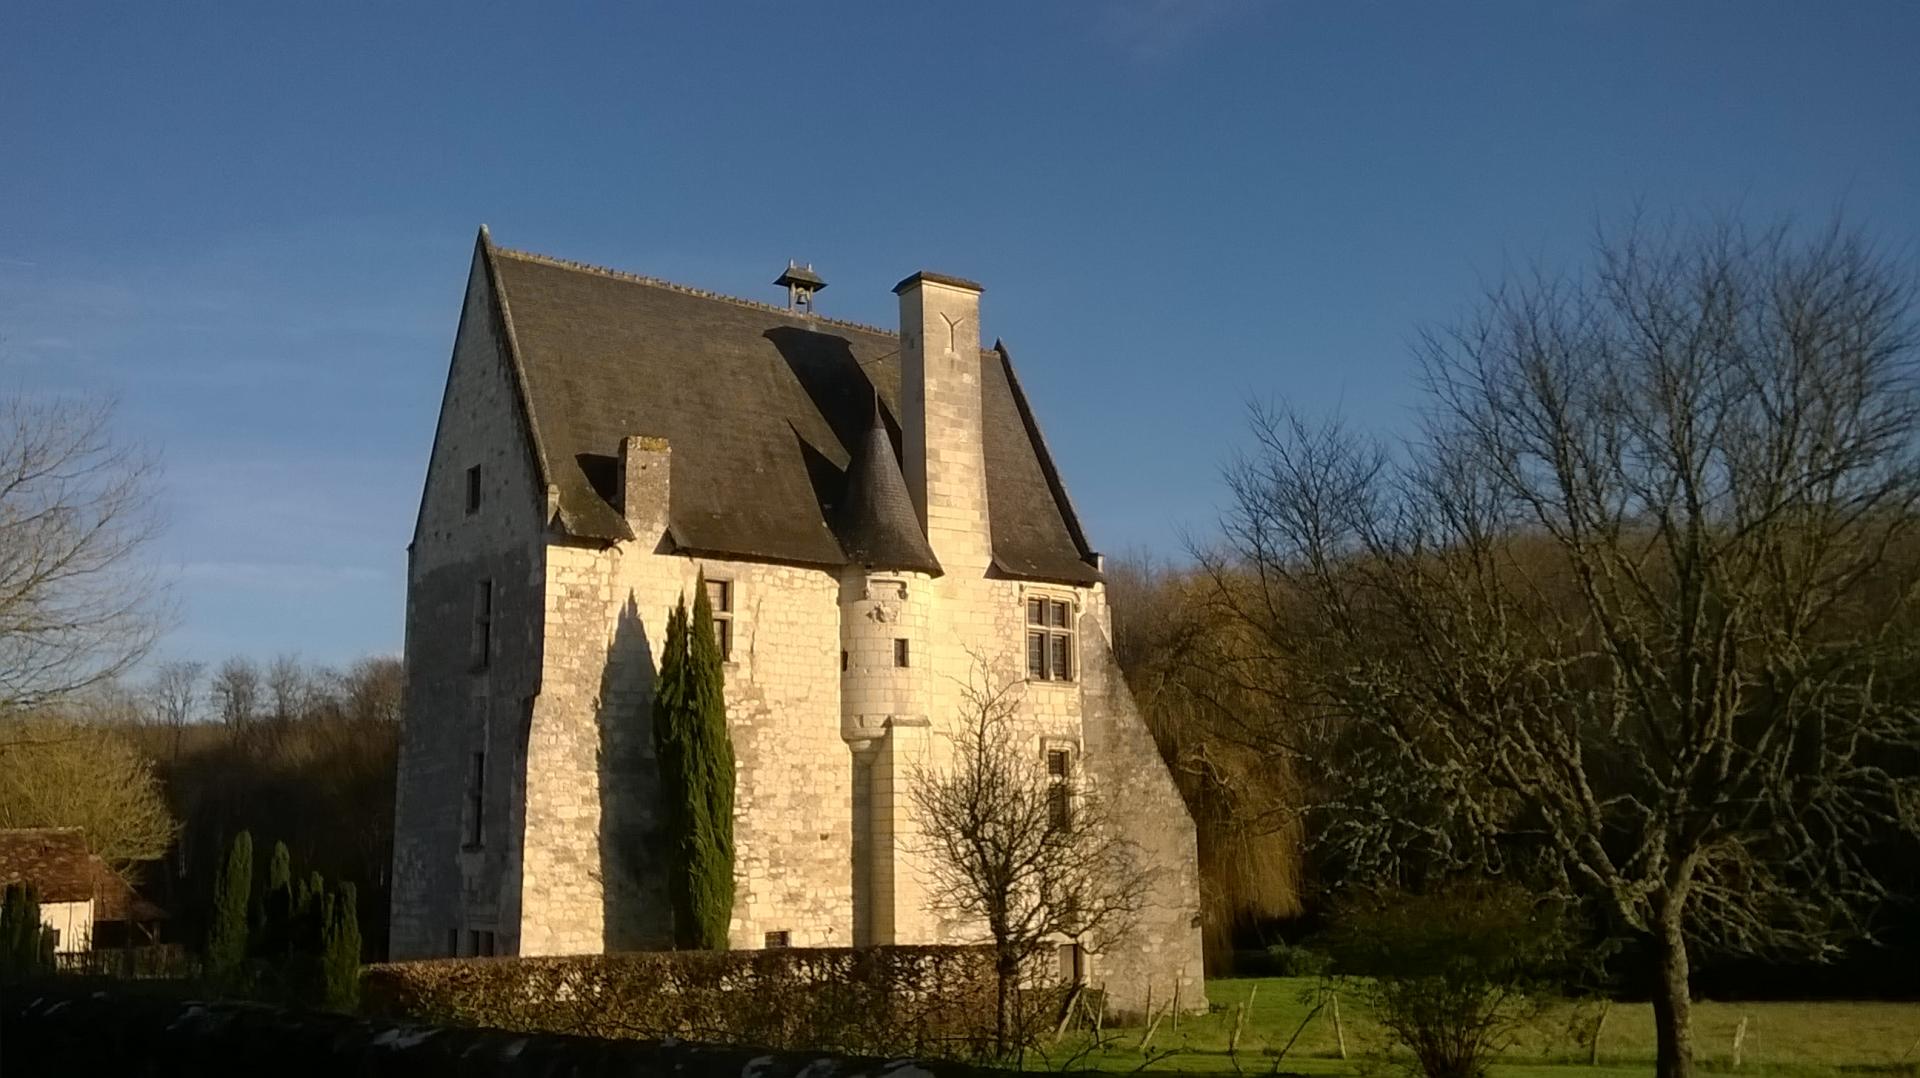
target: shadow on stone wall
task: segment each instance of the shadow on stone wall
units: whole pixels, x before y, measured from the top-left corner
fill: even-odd
[[[598,767],[604,947],[610,952],[671,946],[671,924],[660,856],[660,777],[654,752],[652,706],[657,667],[643,617],[631,592],[617,622],[602,671],[597,722],[601,740]]]

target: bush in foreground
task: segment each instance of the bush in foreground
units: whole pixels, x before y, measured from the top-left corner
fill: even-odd
[[[1574,946],[1561,908],[1539,902],[1517,889],[1485,884],[1458,885],[1427,894],[1376,894],[1344,902],[1327,940],[1336,973],[1354,979],[1348,989],[1366,1002],[1392,1039],[1412,1053],[1415,1072],[1430,1078],[1481,1078],[1496,1055],[1506,1050],[1555,996]]]

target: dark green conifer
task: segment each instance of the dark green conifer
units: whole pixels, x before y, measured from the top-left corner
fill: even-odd
[[[275,960],[284,959],[291,947],[291,925],[295,906],[291,875],[290,852],[283,841],[276,841],[270,861],[266,893],[264,897],[262,925],[257,946],[257,953]]]
[[[734,759],[726,726],[723,664],[714,630],[712,611],[703,579],[698,582],[691,623],[684,597],[670,614],[655,689],[653,716],[656,757],[661,771],[668,858],[667,879],[677,947],[725,949],[733,899],[733,833]]]
[[[232,987],[243,975],[248,952],[248,920],[253,869],[251,835],[242,830],[234,839],[224,871],[216,882],[213,921],[210,929],[206,955],[209,972],[217,979]]]
[[[357,1004],[362,941],[357,918],[357,891],[352,883],[343,883],[337,896],[332,902],[326,929],[322,960],[323,1000],[330,1009],[351,1011]]]

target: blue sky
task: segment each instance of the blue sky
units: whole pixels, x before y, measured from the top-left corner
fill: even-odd
[[[1388,431],[1406,423],[1413,396],[1406,343],[1419,325],[1452,317],[1510,266],[1577,261],[1596,226],[1630,208],[1849,217],[1901,245],[1920,235],[1920,4],[1529,2],[1466,4],[1172,2],[862,5],[780,4],[468,5],[14,5],[0,22],[0,391],[116,393],[127,432],[165,456],[168,531],[152,553],[175,579],[182,617],[164,652],[195,657],[293,652],[320,663],[399,649],[407,544],[475,227],[486,221],[500,243],[774,301],[770,278],[794,256],[829,278],[823,313],[891,325],[893,281],[921,267],[984,281],[985,329],[1009,343],[1096,546],[1178,553],[1181,529],[1205,529],[1220,499],[1216,472],[1238,441],[1245,398],[1269,395]]]

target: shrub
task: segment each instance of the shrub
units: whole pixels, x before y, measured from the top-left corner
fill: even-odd
[[[538,958],[452,959],[370,966],[360,984],[365,1010],[374,1015],[525,1031],[633,1038],[671,1037],[781,1049],[810,1049],[864,1054],[975,1057],[992,1048],[995,1026],[994,952],[982,947],[897,947],[658,952]],[[1056,1014],[1063,992],[1048,988],[1021,993],[1023,1006],[1037,1013]],[[1051,1028],[1037,1020],[1022,1028]]]
[[[1516,888],[1485,884],[1455,885],[1429,894],[1380,894],[1342,903],[1328,939],[1336,973],[1358,977],[1351,990],[1368,1002],[1389,1036],[1412,1052],[1415,1071],[1431,1078],[1481,1078],[1493,1058],[1512,1044],[1517,1033],[1536,1017],[1566,971],[1573,943],[1561,908],[1540,902]]]
[[[1269,946],[1264,955],[1264,966],[1272,977],[1320,977],[1328,971],[1329,965],[1327,956],[1304,945],[1281,942]]]

